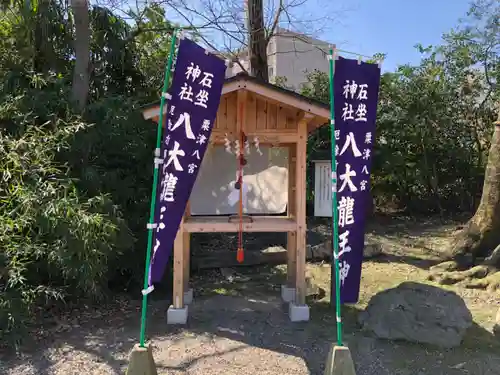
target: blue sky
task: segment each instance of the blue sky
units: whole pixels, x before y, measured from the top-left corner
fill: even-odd
[[[459,19],[465,17],[470,5],[470,0],[305,0],[305,4],[291,10],[295,20],[292,26],[287,23],[280,22],[280,26],[301,32],[305,28],[308,34],[313,33],[315,38],[336,44],[338,48],[368,56],[372,56],[376,53],[386,53],[387,57],[383,64],[382,71],[394,71],[398,65],[408,63],[418,63],[421,57],[414,47],[418,42],[425,46],[440,44],[442,34],[449,31],[454,27],[458,25]],[[166,15],[170,20],[184,23],[182,19],[171,9]],[[215,35],[205,34],[213,41],[219,38]],[[326,25],[324,19],[327,14],[332,21]],[[287,0],[292,3],[303,2],[300,0]],[[195,4],[198,0],[189,0],[190,5]],[[266,3],[271,2],[277,3],[278,0],[265,0]],[[311,24],[310,20],[321,20]],[[319,25],[317,29],[309,30]],[[303,21],[301,29],[301,23],[296,21]],[[242,5],[245,0],[240,0]]]
[[[320,39],[337,44],[339,48],[371,56],[378,52],[387,53],[387,58],[384,62],[383,71],[392,71],[400,64],[409,63],[417,63],[421,57],[414,48],[414,44],[421,43],[425,46],[430,44],[434,45],[440,43],[441,35],[457,25],[459,19],[465,16],[469,6],[470,0],[353,0],[348,2],[348,10],[340,12],[341,18],[338,23],[320,35]]]

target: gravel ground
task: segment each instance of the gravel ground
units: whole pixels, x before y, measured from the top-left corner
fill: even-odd
[[[178,374],[203,375],[218,374],[233,375],[322,374],[329,346],[335,339],[335,317],[325,298],[311,301],[311,322],[290,324],[286,310],[279,298],[280,268],[261,267],[237,271],[246,276],[226,281],[218,272],[206,272],[193,278],[196,293],[194,302],[190,307],[190,317],[187,327],[172,327],[165,324],[166,301],[151,301],[149,311],[148,332],[153,348],[159,374]],[[386,258],[365,262],[363,269],[361,304],[345,308],[345,341],[350,348],[356,365],[358,375],[500,375],[500,340],[494,338],[490,331],[492,320],[500,302],[499,296],[473,290],[464,290],[460,292],[473,313],[476,324],[468,333],[461,348],[442,350],[418,345],[377,340],[359,331],[356,322],[357,313],[374,293],[404,280],[424,280],[426,271],[418,255],[422,252],[416,244],[435,235],[409,232],[404,235],[389,235],[371,234],[385,244]],[[81,306],[75,310],[49,320],[33,336],[33,343],[24,347],[21,354],[0,353],[0,375],[62,375],[81,374],[92,375],[123,374],[126,368],[129,352],[138,339],[139,329],[140,303],[117,296],[115,300],[102,307]],[[315,264],[308,266],[308,273],[314,277],[321,286],[327,287],[328,266]],[[396,241],[413,241],[407,251],[402,251],[403,247],[394,245]]]
[[[323,325],[316,322],[293,324],[289,322],[278,298],[256,299],[226,296],[213,296],[196,301],[192,306],[189,325],[184,328],[173,328],[163,324],[161,303],[156,306],[149,327],[159,374],[185,374],[196,375],[227,374],[274,374],[322,374],[328,348],[334,337],[332,328],[333,319],[317,311],[314,320],[323,320]],[[123,374],[127,364],[128,353],[136,341],[138,332],[138,306],[132,304],[110,314],[95,316],[87,311],[89,319],[82,324],[74,323],[66,324],[53,330],[31,350],[16,358],[5,359],[0,366],[0,373],[8,375],[58,375],[85,374],[90,375]],[[493,375],[500,374],[500,353],[479,352],[467,349],[451,350],[442,352],[419,346],[381,341],[357,333],[345,337],[354,357],[358,375],[391,375],[456,374]]]

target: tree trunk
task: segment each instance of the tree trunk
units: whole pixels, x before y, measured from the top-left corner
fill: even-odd
[[[467,263],[474,264],[475,258],[479,257],[483,258],[491,255],[493,251],[500,243],[500,112],[499,112],[491,142],[485,174],[482,196],[479,206],[475,214],[470,220],[463,230],[458,234],[455,242],[447,254],[449,258],[457,260],[460,263]]]
[[[249,39],[249,44],[248,48],[249,52],[250,74],[268,83],[269,77],[268,73],[267,52],[267,47],[266,34],[264,26],[264,17],[263,0],[247,0],[248,23]]]
[[[35,26],[33,31],[34,35],[34,56],[33,61],[34,71],[40,73],[47,73],[52,68],[54,68],[54,60],[53,48],[50,44],[48,28],[50,20],[48,12],[50,5],[47,0],[40,0],[38,3],[37,13],[35,19]]]
[[[74,50],[75,52],[75,65],[73,74],[72,89],[72,98],[76,103],[79,110],[83,111],[85,108],[89,91],[89,86],[90,82],[89,75],[90,38],[88,1],[86,0],[72,0],[71,6],[74,18],[75,30]]]

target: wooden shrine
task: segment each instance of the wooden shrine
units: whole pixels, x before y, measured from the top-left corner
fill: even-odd
[[[243,232],[287,232],[287,285],[282,287],[282,298],[290,304],[290,320],[295,321],[309,319],[309,308],[305,305],[306,289],[305,275],[306,259],[306,155],[308,133],[319,127],[328,123],[330,115],[329,106],[296,93],[259,80],[246,74],[239,74],[226,80],[224,84],[216,121],[209,140],[211,144],[222,145],[227,137],[237,139],[241,130],[249,137],[258,137],[260,144],[279,145],[288,148],[288,199],[286,216],[254,216],[251,221],[243,223]],[[190,241],[190,234],[202,232],[238,232],[239,222],[229,220],[227,216],[190,216],[190,210],[187,209],[175,240],[173,255],[174,263],[173,306],[169,308],[168,319],[169,323],[185,323],[187,316],[187,305],[192,301],[192,291],[189,287]],[[143,108],[143,118],[159,122],[159,103]],[[237,110],[243,106],[243,111]],[[231,252],[236,249],[226,249]]]

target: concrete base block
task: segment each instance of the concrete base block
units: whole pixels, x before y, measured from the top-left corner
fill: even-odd
[[[172,304],[168,309],[167,312],[167,324],[176,325],[183,325],[187,323],[188,313],[188,306],[186,305],[182,308],[174,308]]]
[[[193,290],[191,287],[189,290],[184,293],[184,304],[186,305],[190,305],[193,301]]]
[[[328,358],[326,363],[324,375],[356,375],[354,364],[351,355],[349,348],[344,346],[337,346],[332,343],[329,353]]]
[[[152,349],[149,344],[146,344],[145,347],[141,347],[137,343],[132,350],[129,356],[129,363],[128,367],[126,371],[126,375],[157,375],[157,371],[155,363],[153,357],[152,353]]]
[[[286,285],[282,285],[281,288],[281,297],[283,301],[287,303],[292,302],[295,300],[295,296],[296,290],[297,289],[288,287]]]
[[[297,305],[293,303],[289,303],[289,317],[292,322],[307,321],[309,320],[310,316],[310,310],[308,305]]]

